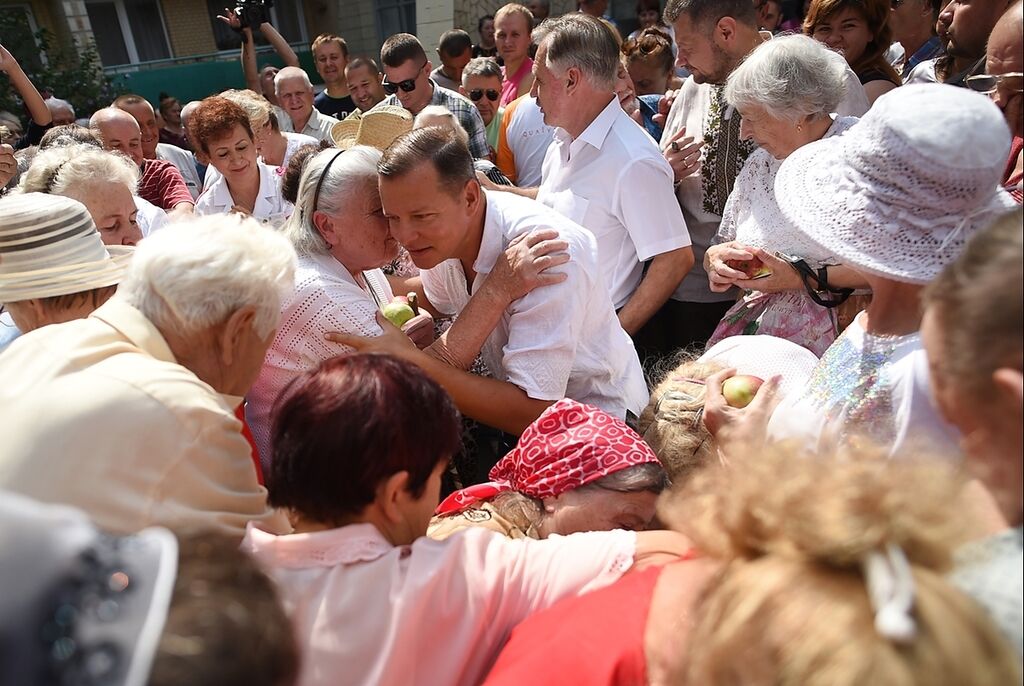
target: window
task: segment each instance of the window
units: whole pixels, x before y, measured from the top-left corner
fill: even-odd
[[[281,35],[290,43],[305,43],[309,42],[302,2],[286,0],[276,3],[269,11],[270,21]],[[207,0],[208,13],[212,21],[215,43],[218,50],[238,50],[241,45],[240,36],[233,31],[222,21],[215,17],[224,14],[225,0]],[[260,30],[254,30],[254,38],[257,45],[268,45]]]
[[[101,60],[105,66],[121,65],[170,58],[169,44],[158,0],[98,0],[87,2],[86,7]]]
[[[379,0],[375,3],[378,33],[381,44],[388,37],[397,33],[407,33],[416,34],[416,0]]]
[[[35,34],[39,31],[29,5],[5,5],[0,8],[0,28],[3,44],[19,62],[26,71],[32,72],[42,68],[42,62],[39,48],[35,40]]]

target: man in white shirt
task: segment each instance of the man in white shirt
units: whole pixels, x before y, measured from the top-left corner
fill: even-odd
[[[282,132],[291,132],[304,134],[313,137],[319,141],[330,140],[331,128],[340,120],[318,112],[313,105],[314,91],[308,74],[299,67],[285,67],[278,72],[274,78],[274,86],[277,97],[286,116],[279,116],[279,123]]]
[[[635,335],[663,305],[694,263],[687,228],[672,192],[672,171],[649,136],[622,110],[614,91],[619,67],[618,48],[610,31],[597,19],[578,13],[547,22],[533,32],[538,48],[534,67],[535,81],[533,92],[547,124],[555,126],[554,145],[547,150],[537,199],[592,232],[598,241],[601,270],[622,326],[630,335]]]
[[[479,291],[497,258],[514,238],[537,229],[557,229],[559,239],[568,243],[569,262],[556,270],[567,274],[562,283],[541,287],[511,302],[486,341],[481,353],[496,379],[482,378],[456,369],[425,354],[413,360],[447,389],[463,413],[506,432],[518,434],[553,402],[566,396],[616,415],[639,414],[649,395],[633,344],[618,323],[604,284],[593,235],[535,201],[510,194],[483,192],[474,174],[472,158],[464,143],[450,133],[437,128],[417,129],[398,139],[385,153],[379,167],[381,200],[393,234],[405,247],[421,272],[424,296],[433,308],[447,314],[458,314]]]
[[[669,111],[662,139],[663,154],[673,169],[677,196],[692,240],[696,264],[678,287],[656,322],[664,337],[673,340],[676,346],[704,345],[725,313],[736,301],[736,292],[712,293],[702,265],[705,253],[718,230],[724,205],[747,158],[755,148],[755,143],[740,138],[740,116],[724,99],[724,86],[730,74],[754,48],[771,36],[758,32],[758,14],[749,0],[669,0],[663,17],[673,28],[678,48],[677,66],[686,68],[690,73]],[[839,115],[859,116],[867,111],[869,102],[853,71],[847,70],[847,94],[837,109]]]
[[[524,188],[536,188],[541,184],[543,162],[547,151],[553,140],[554,128],[546,124],[536,100],[532,95],[524,95],[508,105],[502,113],[497,145],[495,163],[504,174],[518,186]]]

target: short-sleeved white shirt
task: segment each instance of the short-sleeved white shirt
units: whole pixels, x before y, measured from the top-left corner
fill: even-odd
[[[554,128],[545,124],[542,112],[533,96],[525,95],[511,112],[505,133],[507,144],[514,157],[516,172],[516,186],[528,188],[540,187],[542,179],[542,173],[545,156],[553,141]]]
[[[616,416],[625,417],[626,410],[638,415],[650,398],[633,342],[619,324],[604,284],[593,235],[538,202],[509,193],[485,191],[486,209],[481,246],[473,268],[478,275],[472,285],[472,294],[478,291],[501,253],[515,237],[537,229],[554,228],[569,245],[570,263],[553,270],[569,274],[564,282],[541,287],[512,303],[482,348],[483,359],[496,377],[520,387],[530,398],[553,401],[566,397],[600,408]],[[426,297],[439,311],[452,315],[462,311],[471,297],[460,260],[450,259],[420,273]]]
[[[300,255],[297,261],[294,292],[283,302],[279,328],[267,352],[260,374],[247,395],[246,417],[265,471],[269,468],[271,460],[271,413],[278,395],[295,376],[313,369],[321,362],[346,352],[347,348],[323,339],[326,332],[339,332],[368,337],[380,336],[382,331],[375,318],[377,310],[392,300],[393,296],[387,277],[377,268],[362,273],[366,288],[361,287],[343,265],[330,255]]]
[[[264,222],[277,226],[282,225],[292,213],[294,206],[283,198],[280,188],[280,178],[275,168],[257,161],[260,177],[260,186],[252,216]],[[195,214],[200,215],[227,214],[235,204],[224,176],[218,175],[216,179],[208,185],[195,204]]]
[[[562,600],[613,584],[633,563],[637,534],[623,530],[552,536],[545,540],[511,539],[486,529],[468,529],[439,542],[422,536],[410,545],[393,546],[371,524],[361,523],[321,532],[275,536],[251,526],[241,546],[273,577],[303,653],[298,686],[392,686],[449,684],[453,686],[479,685],[492,665],[512,628],[531,614]]]
[[[575,140],[563,129],[555,128],[553,145],[548,149],[543,166],[543,177],[537,199],[592,232],[597,239],[601,269],[615,308],[624,306],[642,279],[643,263],[657,255],[690,245],[690,237],[673,190],[673,171],[650,136],[623,111],[616,98],[612,97],[608,105]]]

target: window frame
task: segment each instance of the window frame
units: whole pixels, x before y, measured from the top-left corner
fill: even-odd
[[[131,26],[124,0],[85,0],[86,5],[95,4],[112,3],[114,6],[129,62],[123,65],[113,65],[103,64],[104,68],[118,67],[141,64],[135,42],[135,36]],[[168,57],[163,59],[170,59],[175,57],[173,46],[167,28],[167,24],[162,0],[152,0],[156,5],[160,19],[163,37],[167,47]],[[93,34],[95,41],[95,30]]]

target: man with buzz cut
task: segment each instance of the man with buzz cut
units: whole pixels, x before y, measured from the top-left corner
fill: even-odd
[[[602,278],[595,239],[590,232],[538,202],[512,194],[484,191],[477,180],[471,156],[461,138],[436,126],[411,131],[395,141],[384,154],[378,168],[381,202],[393,236],[406,248],[420,272],[423,293],[430,306],[446,315],[459,315],[480,290],[499,257],[512,242],[537,230],[553,229],[566,245],[569,261],[551,270],[565,275],[561,282],[545,285],[511,301],[484,342],[481,354],[495,378],[480,377],[458,369],[413,347],[401,353],[443,385],[464,415],[517,436],[552,403],[566,397],[600,408],[616,416],[638,415],[650,397],[631,338],[619,326]],[[361,345],[358,340],[337,338],[338,343]]]
[[[384,43],[381,49],[381,59],[384,76],[383,87],[387,97],[382,101],[383,105],[403,107],[415,115],[431,104],[446,107],[458,120],[469,136],[469,147],[474,158],[486,158],[489,154],[485,126],[477,109],[471,101],[458,93],[441,86],[431,78],[432,66],[419,40],[414,35],[402,33],[391,36]]]
[[[313,106],[320,114],[342,119],[356,109],[346,78],[345,71],[348,61],[348,49],[344,38],[331,34],[321,34],[312,42],[311,49],[316,69],[325,85],[325,89],[314,98]]]

